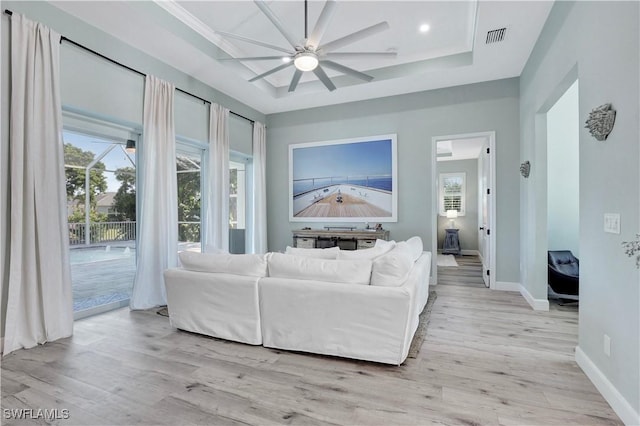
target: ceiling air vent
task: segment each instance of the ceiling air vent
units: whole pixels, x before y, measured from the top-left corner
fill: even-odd
[[[506,27],[487,32],[486,40],[486,44],[490,44],[500,42],[504,40],[507,28]]]

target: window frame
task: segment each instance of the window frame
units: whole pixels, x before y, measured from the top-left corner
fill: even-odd
[[[440,173],[439,176],[438,195],[439,213],[440,216],[446,217],[445,203],[444,199],[445,195],[444,190],[445,180],[449,178],[461,178],[462,182],[461,189],[459,193],[447,194],[448,195],[454,195],[454,196],[459,194],[461,198],[460,203],[460,209],[458,212],[458,216],[466,216],[466,172],[448,172],[446,173]]]

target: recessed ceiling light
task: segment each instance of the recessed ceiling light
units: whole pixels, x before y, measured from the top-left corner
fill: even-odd
[[[427,24],[422,24],[421,26],[420,24],[419,30],[420,32],[425,33],[429,31],[430,30],[430,26]]]

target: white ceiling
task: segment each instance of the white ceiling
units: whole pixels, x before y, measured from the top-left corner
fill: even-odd
[[[285,48],[291,47],[287,41],[252,1],[238,0],[234,1],[52,1],[53,5],[71,14],[265,114],[347,102],[519,76],[541,31],[552,5],[551,1],[340,1],[321,42],[328,42],[382,21],[388,21],[390,29],[342,48],[337,52],[396,51],[396,59],[341,59],[335,61],[374,76],[373,82],[366,82],[326,69],[327,73],[338,88],[331,93],[311,72],[305,73],[295,93],[286,92],[295,68],[289,67],[257,82],[249,83],[249,79],[281,64],[281,59],[256,62],[219,61],[222,57],[263,56],[277,55],[281,52],[235,39],[221,37],[216,31],[228,32]],[[304,37],[304,1],[275,1],[266,2],[286,28],[302,41]],[[309,34],[313,28],[325,2],[311,0],[309,4]],[[507,27],[505,41],[485,45],[487,31]],[[427,33],[418,32],[419,25],[427,23],[431,28]]]

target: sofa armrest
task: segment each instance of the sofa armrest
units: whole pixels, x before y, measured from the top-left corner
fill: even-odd
[[[180,268],[175,268],[164,271],[168,308],[171,324],[176,328],[220,338],[257,345],[262,343],[258,297],[258,282],[260,278],[221,273],[201,272],[191,271]]]

